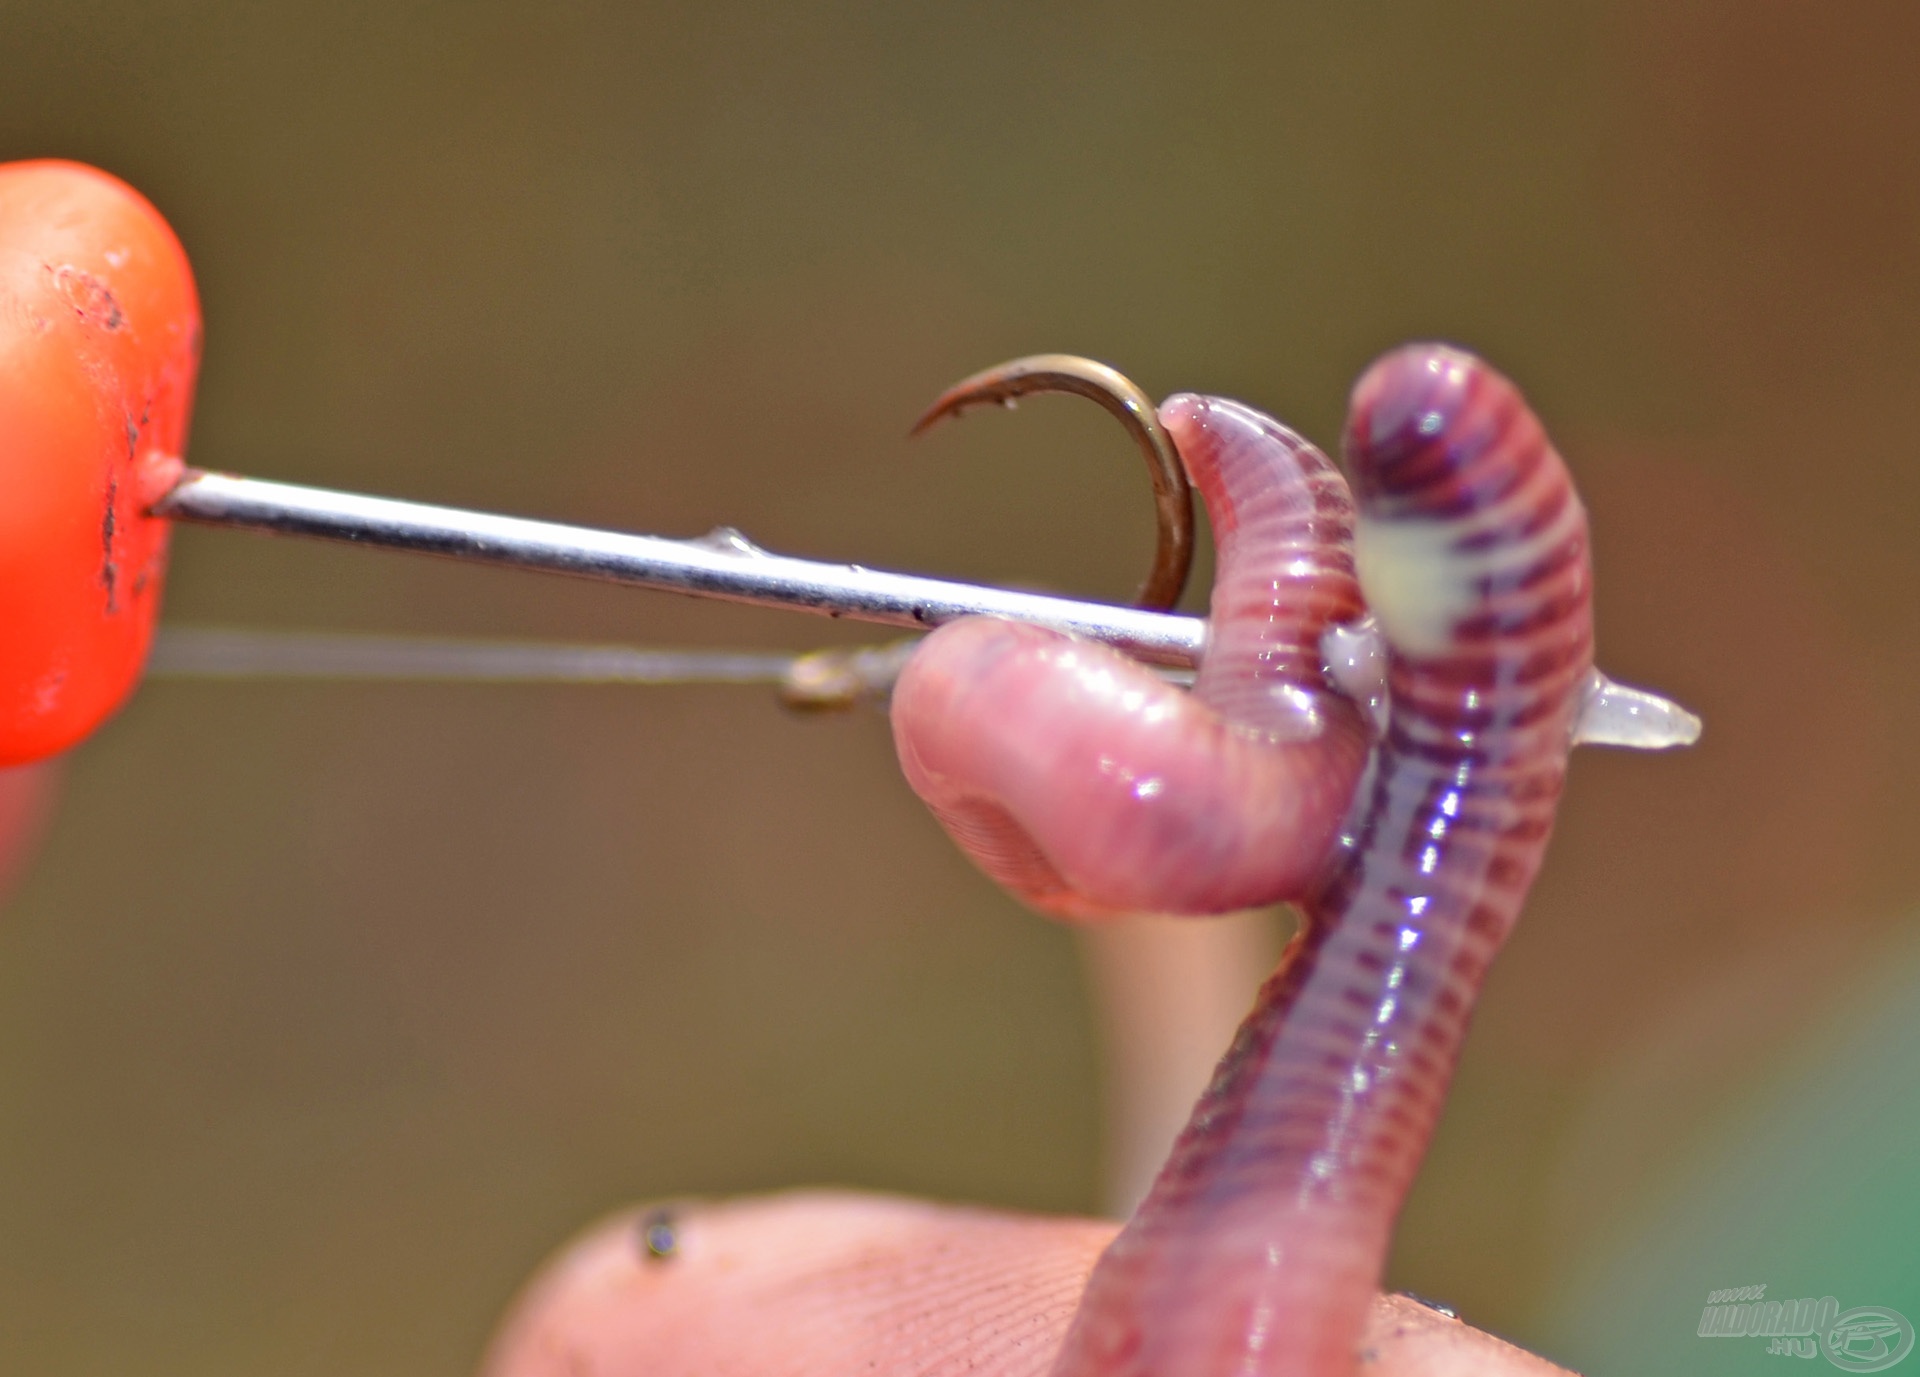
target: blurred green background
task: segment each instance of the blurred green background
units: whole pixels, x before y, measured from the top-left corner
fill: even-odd
[[[1406,338],[1445,337],[1480,350],[1522,382],[1572,461],[1595,515],[1602,662],[1705,713],[1706,742],[1684,757],[1582,754],[1545,875],[1487,993],[1443,1130],[1402,1224],[1392,1278],[1560,1360],[1601,1372],[1765,1372],[1764,1341],[1695,1338],[1707,1290],[1749,1284],[1920,1313],[1920,1065],[1919,850],[1920,547],[1913,419],[1920,401],[1920,11],[1907,4],[1024,5],[0,3],[0,158],[72,156],[127,177],[172,219],[199,271],[209,339],[191,459],[268,476],[682,535],[730,522],[779,551],[1122,597],[1143,568],[1151,523],[1135,462],[1093,407],[1040,403],[905,444],[904,426],[951,379],[1014,354],[1061,349],[1105,357],[1160,394],[1186,387],[1244,397],[1332,444],[1349,382],[1372,355]],[[1072,938],[1001,899],[958,858],[900,784],[879,716],[796,721],[756,690],[153,685],[72,760],[46,847],[0,919],[0,1370],[41,1374],[463,1374],[520,1280],[573,1229],[629,1199],[832,1181],[1042,1210],[1096,1203],[1096,1058]],[[183,529],[168,597],[173,621],[694,644],[810,646],[859,636],[829,623],[383,556]]]

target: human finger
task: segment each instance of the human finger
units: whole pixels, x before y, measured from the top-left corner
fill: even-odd
[[[774,1196],[626,1212],[593,1229],[551,1262],[527,1289],[502,1326],[483,1367],[484,1377],[795,1377],[871,1371],[933,1377],[1042,1377],[1049,1372],[1093,1263],[1116,1230],[1111,1222],[1008,1213],[857,1193],[799,1192]],[[1357,1373],[1375,1377],[1567,1377],[1565,1370],[1405,1296],[1376,1297],[1357,1359]]]

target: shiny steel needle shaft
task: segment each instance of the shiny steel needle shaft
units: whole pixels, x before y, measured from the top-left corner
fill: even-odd
[[[628,534],[189,469],[183,480],[153,507],[153,514],[175,520],[423,553],[471,562],[517,567],[763,606],[780,607],[923,631],[971,614],[1015,619],[1099,640],[1148,663],[1184,668],[1197,666],[1207,631],[1203,619],[771,554],[726,527],[694,540]]]
[[[1147,663],[1178,671],[1198,667],[1208,626],[1198,618],[774,555],[727,527],[693,540],[627,534],[193,470],[153,508],[154,514],[176,520],[416,552],[921,630],[973,615],[997,616],[1099,640]],[[289,677],[599,679],[604,682],[781,682],[786,700],[797,706],[840,706],[884,694],[898,668],[898,648],[870,647],[792,657],[613,650],[612,655],[639,655],[619,670],[606,658],[584,673],[569,672],[551,652],[527,648],[406,649],[369,643],[328,648],[312,638],[250,638],[247,633],[177,632],[161,641],[160,670],[182,677]],[[1699,719],[1664,698],[1595,675],[1575,740],[1652,750],[1690,744],[1699,735]]]

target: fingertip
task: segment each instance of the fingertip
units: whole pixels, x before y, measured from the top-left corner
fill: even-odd
[[[717,1373],[788,1374],[907,1369],[933,1377],[979,1371],[1038,1377],[1047,1370],[1095,1257],[1114,1227],[1095,1221],[1024,1216],[844,1192],[797,1192],[780,1196],[679,1207],[673,1210],[674,1249],[663,1259],[646,1246],[647,1209],[626,1212],[593,1229],[553,1260],[528,1288],[501,1328],[482,1370],[485,1377],[576,1377],[580,1373],[646,1372],[654,1377]]]

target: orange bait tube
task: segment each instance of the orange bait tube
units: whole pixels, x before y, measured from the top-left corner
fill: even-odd
[[[139,677],[160,606],[169,524],[146,513],[181,473],[201,346],[200,307],[187,257],[165,220],[139,193],[104,172],[65,161],[35,161],[0,165],[0,767],[54,755],[83,739],[123,702]]]

